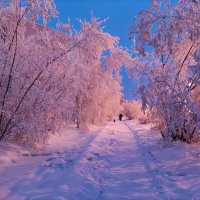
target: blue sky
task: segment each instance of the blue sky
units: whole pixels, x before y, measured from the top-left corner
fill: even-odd
[[[91,13],[92,12],[94,16],[99,17],[102,19],[109,17],[109,20],[104,24],[105,28],[104,31],[108,32],[112,35],[120,37],[120,45],[130,47],[131,43],[128,39],[128,35],[129,29],[131,25],[133,17],[140,11],[146,8],[150,5],[150,0],[55,0],[56,5],[59,12],[59,20],[64,23],[67,22],[69,16],[71,23],[76,23],[76,19],[90,19]],[[132,91],[135,87],[134,82],[128,78],[125,68],[123,68],[121,73],[123,77],[122,85],[125,87],[123,92],[126,98],[128,99],[132,98]]]

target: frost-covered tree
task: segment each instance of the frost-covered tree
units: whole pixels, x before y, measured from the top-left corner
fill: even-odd
[[[198,55],[200,43],[200,24],[199,20],[200,16],[200,5],[199,1],[192,1],[188,0],[180,1],[178,4],[174,5],[168,0],[153,0],[150,8],[139,13],[139,17],[135,19],[130,31],[130,36],[136,38],[136,47],[135,52],[137,53],[138,59],[142,59],[145,64],[143,68],[137,68],[137,70],[129,70],[133,77],[134,76],[138,75],[142,81],[139,92],[140,92],[143,102],[143,108],[148,108],[151,113],[152,118],[157,122],[162,130],[162,136],[185,141],[190,142],[194,135],[194,134],[199,132],[199,124],[200,118],[199,114],[200,106],[195,95],[196,94],[199,82],[199,57]]]
[[[40,1],[24,1],[12,0],[1,5],[0,10],[0,88],[0,140],[7,139],[20,142],[29,146],[34,146],[39,143],[43,144],[48,137],[48,132],[54,132],[64,124],[69,123],[75,118],[81,126],[99,123],[112,117],[117,112],[121,95],[120,90],[121,90],[119,74],[119,70],[122,65],[131,62],[131,58],[126,51],[118,46],[118,38],[112,36],[104,32],[101,27],[101,23],[93,17],[90,23],[81,20],[81,30],[74,30],[70,24],[59,24],[57,31],[46,27],[49,18],[56,15],[55,5],[52,0]],[[42,17],[45,25],[40,25],[36,23],[38,17]]]
[[[142,122],[145,122],[147,117],[145,115],[142,111],[142,103],[139,101],[134,100],[130,101],[126,101],[122,103],[123,110],[122,113],[130,120],[136,119]]]
[[[1,1],[0,14],[0,44],[1,48],[0,56],[1,54],[0,63],[0,140],[6,137],[11,130],[17,125],[18,127],[22,127],[22,123],[18,123],[16,116],[22,112],[21,108],[23,103],[29,98],[27,95],[36,83],[36,81],[40,78],[42,74],[42,70],[38,71],[33,69],[39,68],[37,64],[33,62],[35,54],[30,55],[31,50],[36,51],[37,47],[36,44],[31,43],[30,39],[27,35],[27,28],[28,24],[34,23],[37,17],[41,16],[45,22],[50,16],[54,16],[56,12],[54,5],[52,1],[22,1],[12,0],[10,1]],[[23,118],[26,119],[26,115],[25,112]],[[24,122],[24,126],[28,126],[28,124]],[[14,131],[16,136],[18,131]],[[23,135],[23,132],[20,133]]]
[[[78,67],[76,72],[79,78],[80,86],[75,97],[74,115],[76,119],[77,125],[79,128],[79,125],[86,126],[89,124],[95,124],[100,123],[106,120],[111,119],[118,113],[120,108],[121,89],[120,83],[121,79],[119,73],[119,71],[122,65],[130,64],[132,60],[126,50],[118,46],[118,38],[112,36],[104,32],[99,26],[102,22],[97,22],[93,18],[93,26],[96,26],[97,30],[92,30],[87,38],[82,44],[83,49],[78,51],[82,58],[79,62]],[[90,29],[90,24],[86,22],[82,22],[83,29]],[[77,65],[76,61],[74,64]]]

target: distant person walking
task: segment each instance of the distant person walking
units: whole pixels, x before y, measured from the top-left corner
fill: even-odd
[[[122,119],[123,115],[121,113],[119,116],[119,120],[122,121]]]

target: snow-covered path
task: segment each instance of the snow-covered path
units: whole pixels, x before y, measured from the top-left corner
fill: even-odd
[[[136,132],[131,130],[125,123],[121,122],[122,123],[116,123],[114,127],[113,124],[109,124],[98,136],[93,144],[87,150],[84,155],[84,158],[80,162],[80,164],[84,170],[80,173],[83,178],[88,181],[88,185],[84,187],[88,189],[88,196],[83,192],[78,193],[80,195],[78,199],[104,199],[111,200],[117,199],[121,200],[142,199],[155,199],[162,196],[160,189],[157,185],[149,168],[149,160],[143,157],[143,151],[138,143],[136,136]],[[72,192],[72,196],[69,195],[70,199],[75,199],[77,194]],[[91,187],[96,187],[93,194],[91,192]],[[77,188],[81,188],[81,184],[80,186]]]
[[[45,152],[32,154],[24,154],[22,159],[5,167],[0,168],[0,200],[16,200],[20,199],[33,200],[108,200],[172,199],[200,199],[200,182],[198,177],[200,168],[198,165],[198,158],[191,158],[191,152],[180,156],[177,150],[180,146],[179,142],[176,144],[178,148],[171,146],[164,147],[157,132],[151,131],[149,125],[140,125],[136,122],[124,121],[123,122],[109,123],[104,127],[102,127],[89,133],[78,132],[66,137],[64,136],[56,141],[56,147],[54,142],[54,146],[49,146]],[[199,152],[193,150],[193,155],[197,155]]]

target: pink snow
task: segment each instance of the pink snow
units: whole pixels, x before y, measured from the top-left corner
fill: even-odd
[[[136,121],[130,121],[126,120],[121,122],[109,122],[106,126],[93,128],[93,130],[88,131],[78,130],[74,127],[65,128],[58,134],[51,137],[45,150],[37,152],[29,152],[12,144],[8,147],[0,145],[0,199],[13,200],[31,199],[90,200],[121,200],[144,199],[198,199],[200,195],[200,151],[197,144],[190,145],[179,142],[168,142],[162,140],[159,132],[152,130],[150,125],[141,125]]]

